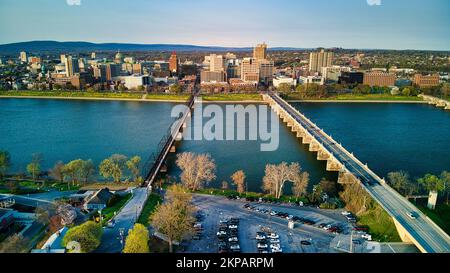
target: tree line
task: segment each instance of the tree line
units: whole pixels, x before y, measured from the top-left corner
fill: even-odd
[[[103,160],[98,167],[98,174],[106,179],[112,179],[113,182],[120,183],[126,177],[127,180],[131,180],[136,183],[143,182],[143,178],[140,174],[141,170],[141,157],[135,156],[128,158],[127,156],[119,154],[115,154]],[[66,163],[59,161],[47,172],[50,177],[61,183],[67,182],[68,187],[83,184],[87,184],[94,176],[97,172],[97,167],[91,159],[85,160],[81,159],[77,159]],[[32,160],[26,167],[27,172],[35,183],[42,176],[43,172],[42,161],[43,163],[43,155],[37,153],[32,155]],[[11,157],[8,151],[0,151],[0,179],[4,178],[11,166]],[[45,179],[41,181],[45,187]]]

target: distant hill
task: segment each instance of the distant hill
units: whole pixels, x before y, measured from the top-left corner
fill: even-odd
[[[23,42],[0,45],[0,54],[17,54],[21,51],[34,52],[32,53],[59,52],[75,52],[98,51],[117,51],[119,50],[123,52],[132,51],[210,51],[249,51],[253,48],[234,48],[226,47],[204,46],[173,44],[142,44],[120,43],[100,43],[78,42],[39,41],[30,41],[28,42]],[[295,48],[273,48],[269,50],[295,50]]]

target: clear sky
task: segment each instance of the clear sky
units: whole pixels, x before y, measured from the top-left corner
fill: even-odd
[[[36,40],[145,43],[166,43],[225,46],[252,46],[259,42],[267,42],[270,47],[286,46],[291,47],[328,47],[450,50],[450,0],[445,0],[0,0],[0,44]]]

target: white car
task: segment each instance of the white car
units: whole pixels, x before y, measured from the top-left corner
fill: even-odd
[[[257,235],[256,238],[256,240],[265,240],[266,238],[266,236],[262,235]]]
[[[288,220],[294,219],[292,218],[295,216],[292,215],[290,215],[285,218]]]
[[[365,239],[368,241],[372,241],[372,236],[368,234],[364,234],[361,236],[364,240]]]
[[[238,242],[238,238],[236,237],[232,237],[227,240],[230,242]]]
[[[276,211],[272,211],[271,210],[270,215],[273,216],[277,215],[277,212]]]
[[[228,228],[231,229],[236,229],[239,227],[236,225],[229,225]]]
[[[224,236],[228,234],[224,231],[219,231],[218,233],[217,231],[217,236]]]
[[[272,249],[272,253],[281,253],[284,251],[280,248],[275,248],[277,249]]]
[[[351,215],[351,213],[347,211],[344,211],[340,213],[345,216]]]
[[[276,239],[271,239],[270,242],[272,244],[279,244],[280,242],[280,240]]]
[[[281,247],[279,243],[275,244],[272,244],[270,245],[271,249],[280,249]]]
[[[273,239],[279,239],[279,235],[276,234],[276,233],[272,233],[268,235],[268,238]]]
[[[269,247],[267,246],[269,245],[265,244],[258,243],[257,247],[259,248],[257,249],[265,249]]]
[[[230,246],[230,249],[233,250],[240,250],[240,246],[238,244],[234,244]]]

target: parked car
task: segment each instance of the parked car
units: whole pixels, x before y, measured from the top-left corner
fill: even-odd
[[[279,244],[280,242],[280,240],[276,239],[270,239],[270,243],[273,244]]]
[[[265,240],[266,238],[265,234],[261,233],[257,233],[256,238],[256,240]]]
[[[268,247],[268,245],[264,243],[258,243],[257,245],[258,249],[267,249]]]
[[[279,239],[279,235],[276,234],[276,233],[272,233],[267,236],[267,237],[271,239]]]
[[[368,241],[372,241],[372,236],[369,234],[364,234],[361,236],[364,240],[365,239]]]
[[[227,241],[232,242],[238,242],[238,238],[236,237],[231,237],[227,239],[229,240]]]

